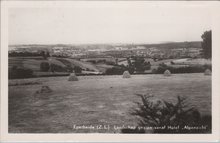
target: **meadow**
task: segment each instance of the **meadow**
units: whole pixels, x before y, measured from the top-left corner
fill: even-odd
[[[163,100],[175,102],[177,96],[187,97],[189,105],[194,106],[199,110],[202,115],[211,115],[211,76],[206,76],[202,73],[195,73],[191,74],[172,74],[172,76],[166,77],[160,74],[140,75],[132,75],[132,77],[124,80],[121,75],[105,76],[79,76],[79,81],[68,81],[68,77],[47,77],[23,79],[17,79],[9,80],[9,133],[96,133],[120,133],[120,126],[137,126],[137,117],[130,115],[131,110],[137,107],[135,102],[140,102],[140,98],[135,94],[145,94],[150,93],[154,95],[153,100],[161,99]],[[95,126],[106,125],[111,127],[107,129],[80,129],[75,126],[84,126]],[[49,86],[53,92],[50,93],[37,93],[44,85]]]

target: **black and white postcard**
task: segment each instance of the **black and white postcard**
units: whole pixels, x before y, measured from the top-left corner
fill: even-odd
[[[220,2],[190,1],[86,1],[2,1],[1,6],[1,141],[100,141],[122,141],[126,142],[135,141],[219,141],[219,64],[218,59],[220,52]]]

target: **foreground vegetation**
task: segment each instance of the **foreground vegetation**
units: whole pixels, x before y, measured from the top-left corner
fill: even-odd
[[[201,114],[198,109],[194,107],[187,104],[187,98],[185,97],[177,96],[177,100],[176,103],[168,102],[164,100],[157,100],[156,102],[152,101],[153,95],[149,94],[146,95],[142,94],[136,94],[141,98],[142,102],[138,103],[137,102],[138,108],[134,108],[131,114],[140,117],[138,124],[138,126],[134,129],[122,129],[123,134],[124,133],[145,133],[149,127],[153,129],[151,130],[155,133],[207,133],[211,133],[211,116],[209,115],[201,116]]]

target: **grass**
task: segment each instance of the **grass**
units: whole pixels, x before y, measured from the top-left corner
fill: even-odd
[[[27,68],[32,70],[36,72],[40,71],[40,64],[41,62],[45,62],[47,61],[40,57],[10,57],[9,60],[9,68],[12,68],[12,66],[15,66],[23,68]]]
[[[84,69],[88,69],[91,70],[99,72],[97,71],[99,71],[96,66],[88,62],[80,61],[73,59],[71,59],[67,58],[66,60],[75,65],[80,67]]]
[[[183,74],[173,75],[169,77],[165,77],[162,75],[134,75],[129,79],[123,79],[122,76],[91,76],[79,77],[79,81],[69,82],[67,77],[55,77],[39,78],[20,80],[9,80],[9,84],[14,84],[17,82],[38,82],[42,84],[31,85],[25,84],[19,84],[16,86],[9,86],[9,133],[80,133],[82,132],[117,133],[121,131],[113,128],[115,126],[137,126],[137,117],[129,115],[132,108],[136,108],[136,104],[133,103],[141,100],[134,94],[138,93],[143,94],[151,92],[153,94],[159,99],[164,99],[168,101],[175,101],[177,95],[182,96],[187,96],[190,104],[195,105],[202,114],[211,114],[211,76],[204,76],[202,72],[201,74]],[[107,130],[103,129],[99,130],[87,129],[73,129],[73,125],[94,125],[110,125],[111,129]],[[51,93],[39,94],[35,93],[40,89],[42,85],[47,85],[54,91]]]

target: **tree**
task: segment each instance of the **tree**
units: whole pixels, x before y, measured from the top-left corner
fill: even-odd
[[[46,57],[50,57],[50,54],[47,50],[46,55]]]
[[[127,58],[127,62],[128,64],[127,69],[131,75],[132,74],[133,74],[135,70],[134,66],[131,61],[130,58]]]
[[[40,54],[44,59],[48,59],[46,58],[50,57],[50,55],[48,51],[47,52],[43,51],[41,51]]]
[[[82,68],[78,66],[76,66],[72,69],[76,72],[74,73],[81,73],[82,72]]]
[[[203,39],[202,44],[202,55],[205,57],[203,58],[209,59],[210,58],[211,60],[212,52],[212,34],[211,30],[209,31],[205,31],[201,37]]]
[[[134,67],[136,72],[142,73],[146,70],[148,70],[152,67],[151,66],[150,62],[145,62],[145,59],[142,57],[134,57],[134,59],[132,60],[134,60],[132,64],[133,64]]]

